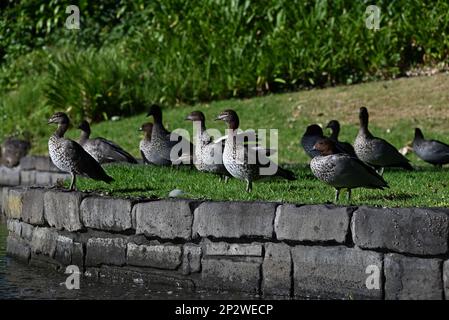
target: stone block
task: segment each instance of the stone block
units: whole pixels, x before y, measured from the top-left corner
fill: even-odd
[[[161,269],[176,270],[181,263],[181,257],[182,253],[181,246],[177,245],[162,244],[158,245],[139,245],[132,243],[128,243],[127,254],[127,263],[130,265],[145,267],[151,267]]]
[[[31,245],[31,249],[32,253],[37,254],[42,254],[53,258],[55,253],[58,235],[57,231],[51,228],[39,227],[35,227],[33,233]]]
[[[275,203],[241,202],[204,202],[196,209],[194,214],[193,233],[194,237],[238,238],[243,237],[257,237],[272,238],[273,232],[273,223],[275,212]]]
[[[126,257],[127,241],[122,238],[92,238],[87,241],[86,250],[86,266],[98,266],[103,264],[108,265],[115,265],[120,266],[125,265],[126,261]]]
[[[82,193],[75,192],[55,191],[47,191],[44,196],[45,218],[49,225],[58,229],[59,230],[64,229],[68,231],[77,231],[83,228],[80,218],[80,205],[83,197]]]
[[[344,243],[348,234],[351,215],[353,209],[346,207],[339,207],[327,205],[309,205],[297,206],[290,204],[284,204],[277,207],[275,222],[275,230],[278,240],[306,241],[319,242],[332,241],[340,243]]]
[[[45,189],[27,189],[23,196],[23,203],[21,216],[22,220],[28,223],[35,225],[45,225],[44,212],[44,199]]]
[[[162,200],[136,204],[133,209],[133,215],[135,216],[136,224],[136,234],[144,234],[151,237],[159,237],[163,239],[173,239],[180,238],[186,240],[191,240],[191,229],[193,216],[190,207],[190,202],[185,200]]]
[[[130,200],[108,198],[88,197],[83,200],[80,208],[82,221],[84,226],[89,228],[112,231],[125,231],[132,228],[131,217],[132,204]]]
[[[292,260],[289,246],[285,244],[267,243],[265,246],[265,255],[262,266],[263,279],[262,282],[262,289],[264,296],[290,296],[292,289]]]
[[[361,207],[354,212],[351,226],[354,243],[359,247],[373,249],[385,249],[397,252],[421,255],[432,255],[445,254],[448,250],[449,218],[447,210],[441,209],[405,208],[375,208]]]
[[[443,297],[443,287],[441,269],[442,261],[439,259],[426,259],[411,257],[406,257],[399,254],[387,254],[385,257],[384,267],[385,271],[385,299],[390,300],[441,300]]]
[[[27,261],[30,259],[30,247],[28,243],[24,240],[15,236],[8,236],[7,239],[7,246],[6,251],[8,255],[17,259]]]
[[[201,271],[201,264],[202,250],[201,246],[189,243],[188,243],[184,245],[183,250],[182,273],[186,275],[193,273],[196,273]]]

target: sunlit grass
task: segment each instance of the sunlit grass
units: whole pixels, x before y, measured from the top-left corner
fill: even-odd
[[[312,174],[308,166],[297,166],[291,167],[298,177],[297,181],[276,180],[260,182],[256,182],[251,193],[245,193],[245,182],[231,178],[228,183],[220,182],[217,176],[198,172],[194,168],[184,167],[160,167],[140,165],[108,165],[104,168],[116,181],[109,185],[102,182],[98,182],[88,179],[78,179],[78,189],[84,191],[94,191],[105,195],[153,198],[167,198],[171,190],[178,189],[184,192],[183,198],[207,200],[234,200],[253,201],[257,200],[306,204],[333,203],[334,189],[317,180]],[[357,189],[353,191],[351,203],[346,202],[346,194],[342,193],[339,203],[343,205],[370,205],[391,207],[412,206],[431,206],[440,207],[449,205],[449,170],[445,169],[439,170],[429,166],[420,167],[414,172],[409,172],[398,170],[386,171],[384,177],[391,187],[383,191],[377,190]]]

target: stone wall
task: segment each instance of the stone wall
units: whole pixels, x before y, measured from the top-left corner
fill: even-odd
[[[442,299],[449,297],[449,254],[448,250],[449,210],[437,208],[400,208],[344,207],[328,205],[299,205],[256,202],[204,202],[180,199],[151,201],[109,198],[54,189],[13,187],[0,189],[2,210],[6,214],[9,232],[7,250],[10,255],[32,265],[47,266],[63,271],[65,266],[72,264],[79,266],[85,276],[102,281],[116,280],[140,283],[161,283],[193,289],[208,288],[244,292],[266,296],[354,299]]]
[[[58,183],[58,180],[68,179],[69,175],[60,171],[54,166],[49,157],[43,156],[28,156],[23,158],[22,158],[19,166],[12,168],[5,167],[0,165],[0,186],[16,186],[20,185],[27,186],[43,186],[54,185]]]

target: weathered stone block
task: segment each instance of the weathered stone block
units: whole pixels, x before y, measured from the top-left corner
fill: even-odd
[[[128,243],[127,254],[127,263],[130,265],[146,267],[152,267],[156,268],[163,269],[175,270],[181,263],[181,254],[182,256],[181,246],[175,245],[168,245],[164,244],[158,245],[137,245],[133,243]]]
[[[78,266],[81,270],[84,266],[84,252],[83,245],[80,243],[75,242],[73,243],[72,252],[72,257],[71,264],[74,265]]]
[[[36,171],[32,170],[28,171],[23,171],[23,169],[20,173],[20,175],[21,185],[26,186],[30,186],[36,184]]]
[[[193,216],[190,209],[190,202],[183,200],[163,200],[154,202],[140,203],[136,204],[133,209],[133,214],[136,218],[136,234],[144,234],[148,236],[154,236],[166,239],[170,239],[181,238],[187,240],[191,240],[191,229]]]
[[[291,249],[292,257],[294,265],[294,292],[295,296],[321,298],[358,299],[382,299],[382,254],[368,251],[340,246],[332,247],[310,246],[296,246]],[[374,277],[375,279],[374,286],[367,286],[367,281]]]
[[[444,285],[445,299],[448,300],[449,300],[449,260],[447,260],[444,262],[443,271],[443,279]]]
[[[34,226],[31,225],[23,222],[20,223],[21,227],[21,237],[26,240],[31,242],[32,240],[34,230]]]
[[[52,173],[51,176],[51,183],[52,185],[56,185],[61,182],[62,183],[66,180],[70,179],[70,175],[69,174],[61,173]]]
[[[279,205],[276,211],[275,228],[277,239],[282,240],[309,241],[334,241],[340,243],[344,243],[346,239],[349,229],[349,225],[351,214],[353,209],[346,207],[338,207],[326,205],[311,205],[297,206],[290,204]]]
[[[80,220],[80,206],[83,196],[81,193],[75,192],[47,191],[44,196],[45,218],[49,225],[60,230],[65,229],[69,231],[77,231],[82,229],[83,227]]]
[[[12,219],[20,219],[21,217],[23,205],[23,195],[25,194],[25,190],[19,189],[9,189],[8,194],[6,197],[5,208],[4,207],[6,217]]]
[[[35,184],[39,186],[47,186],[51,185],[51,173],[47,172],[36,171],[35,178]]]
[[[10,234],[14,234],[16,237],[20,237],[21,235],[22,226],[19,220],[13,219],[8,219],[7,222],[7,230],[8,230]]]
[[[292,287],[292,261],[289,245],[283,244],[267,243],[265,246],[265,255],[262,266],[263,273],[262,290],[264,295],[269,295],[290,296]]]
[[[9,188],[7,187],[0,187],[0,197],[1,195],[0,202],[0,215],[6,215],[5,208],[6,208],[9,191]]]
[[[87,241],[86,251],[86,266],[98,266],[103,264],[110,265],[116,265],[120,266],[126,264],[126,253],[127,243],[125,239],[121,238],[92,238]]]
[[[65,236],[59,235],[58,236],[56,240],[56,247],[54,259],[63,265],[67,266],[71,264],[72,255],[73,241],[71,238]]]
[[[259,293],[261,259],[257,258],[247,258],[244,260],[235,260],[220,258],[214,258],[208,257],[202,259],[202,270],[201,274],[202,282],[198,285],[210,288],[225,290],[235,290],[244,292]]]
[[[0,166],[0,185],[9,186],[16,186],[20,185],[20,167],[9,168],[4,166]]]
[[[447,211],[442,209],[398,208],[374,208],[362,207],[354,212],[351,226],[354,243],[359,247],[376,249],[379,248],[387,249],[399,252],[422,255],[432,255],[443,254],[448,251],[449,217]]]
[[[28,189],[23,195],[23,203],[21,216],[22,220],[31,224],[36,225],[45,225],[44,212],[44,197],[45,191],[42,189]]]
[[[15,236],[8,236],[7,239],[7,246],[6,250],[9,256],[15,257],[16,258],[22,260],[28,261],[30,258],[30,247],[28,243],[24,240]]]
[[[443,287],[441,269],[442,260],[438,259],[425,259],[410,257],[406,257],[399,254],[387,254],[385,257],[384,267],[385,271],[385,299],[392,300],[439,300],[443,298]]]
[[[131,217],[131,213],[132,205],[130,200],[120,199],[104,198],[88,197],[83,200],[80,207],[81,215],[81,219],[85,227],[97,229],[115,231],[124,231],[132,228]]]
[[[195,211],[194,215],[193,232],[194,237],[198,236],[203,237],[231,238],[250,237],[260,237],[271,238],[273,233],[273,223],[275,211],[275,203],[239,202],[204,202]]]
[[[45,156],[35,156],[34,159],[34,165],[36,170],[45,172],[54,171],[58,172],[60,170],[56,168],[49,157]]]
[[[184,245],[183,252],[182,273],[186,275],[193,273],[200,272],[201,270],[201,263],[202,249],[200,246],[193,244],[189,244],[189,243]]]
[[[56,250],[56,245],[58,234],[54,229],[48,228],[35,227],[33,233],[31,245],[31,249],[32,253],[46,255],[53,258]]]
[[[33,156],[26,156],[21,158],[20,163],[21,170],[28,171],[36,170],[35,169],[35,157]]]
[[[224,242],[213,242],[206,239],[204,242],[205,251],[205,255],[212,256],[210,255],[219,256],[253,256],[262,257],[262,245],[257,243],[247,244],[231,244]]]

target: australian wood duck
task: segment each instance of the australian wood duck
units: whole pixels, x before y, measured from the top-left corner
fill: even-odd
[[[425,140],[422,132],[419,128],[415,128],[415,134],[413,142],[413,150],[417,155],[421,159],[429,163],[440,167],[445,164],[449,163],[449,145],[439,141],[435,140]]]
[[[116,162],[126,162],[136,164],[137,160],[131,155],[115,143],[111,141],[104,138],[99,137],[90,139],[91,130],[88,121],[82,121],[78,128],[82,131],[80,136],[79,143],[95,160],[101,164],[105,163]]]
[[[157,105],[153,104],[149,110],[147,116],[153,116],[154,121],[151,136],[151,140],[145,149],[142,150],[146,158],[151,164],[165,166],[165,165],[178,164],[179,159],[186,155],[188,155],[191,159],[193,155],[193,146],[186,138],[166,130],[162,121],[162,113],[161,108]],[[171,151],[175,146],[180,148],[173,149],[177,151],[173,152]]]
[[[382,174],[385,167],[400,167],[409,170],[413,170],[413,168],[409,162],[409,160],[402,155],[395,147],[383,139],[375,137],[371,134],[368,128],[369,118],[368,111],[365,107],[361,107],[359,115],[360,123],[360,128],[354,144],[355,151],[358,158],[375,168],[380,170],[380,174]]]
[[[224,178],[226,181],[229,174],[223,163],[223,153],[226,139],[215,143],[206,130],[204,114],[200,111],[192,111],[186,118],[186,120],[192,121],[194,126],[194,165],[198,171],[204,172],[208,172],[220,175],[220,179]]]
[[[149,145],[151,141],[151,136],[153,125],[152,123],[148,122],[149,123],[144,123],[139,129],[139,131],[142,131],[144,135],[143,139],[140,141],[139,148],[143,161],[144,164],[150,164],[149,160],[146,158],[144,149],[145,150],[149,150]]]
[[[285,178],[289,180],[296,180],[293,172],[283,169],[269,159],[266,154],[266,151],[261,148],[245,144],[242,138],[238,138],[237,131],[239,127],[239,119],[237,113],[233,110],[225,110],[215,119],[225,121],[228,125],[228,135],[225,144],[223,156],[223,162],[226,169],[233,177],[247,182],[246,192],[252,191],[252,183],[253,181],[274,176]],[[263,168],[276,168],[273,171],[269,170],[263,174]]]
[[[331,134],[329,138],[334,142],[337,149],[337,150],[341,150],[341,151],[350,155],[351,156],[356,157],[356,155],[355,151],[353,147],[350,143],[346,142],[340,142],[338,138],[340,130],[340,123],[336,120],[332,120],[327,124],[326,128],[331,129]]]
[[[321,154],[311,160],[310,166],[313,173],[318,179],[336,188],[335,201],[338,201],[341,189],[348,189],[348,201],[350,200],[351,194],[351,190],[357,188],[383,189],[389,186],[382,177],[372,168],[360,160],[344,153],[336,153],[334,140],[326,139],[322,139],[315,144],[314,148]]]
[[[63,137],[69,126],[69,118],[65,113],[57,112],[48,121],[49,124],[59,124],[56,130],[49,140],[48,144],[50,157],[55,166],[61,170],[70,173],[72,178],[70,186],[70,190],[73,190],[76,186],[76,176],[79,175],[86,176],[92,179],[103,181],[110,184],[114,179],[107,175],[99,163],[75,141]]]
[[[323,132],[322,128],[318,125],[316,124],[312,124],[307,127],[306,130],[301,139],[301,144],[304,150],[309,157],[312,158],[319,155],[318,151],[314,150],[314,146],[316,142],[324,138]]]

